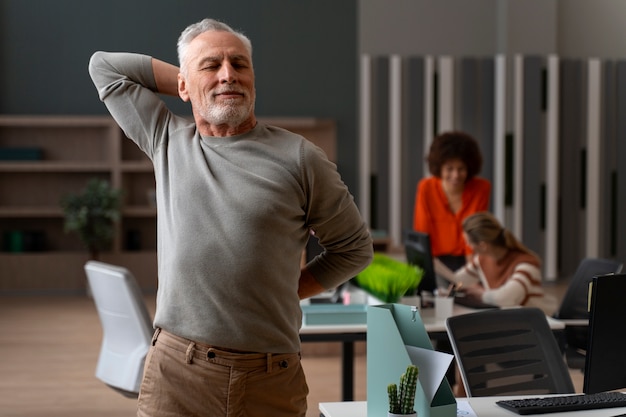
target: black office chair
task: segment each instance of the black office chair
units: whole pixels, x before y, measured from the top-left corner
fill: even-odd
[[[587,320],[589,316],[588,309],[588,288],[593,276],[618,273],[622,270],[622,263],[614,260],[598,258],[588,258],[582,260],[571,279],[558,311],[553,317],[560,319]],[[585,357],[588,340],[588,325],[566,325],[564,332],[563,348],[568,368],[584,370],[585,365]]]
[[[537,308],[515,308],[483,311],[450,317],[446,322],[447,330],[465,389],[467,397],[477,397],[503,395],[558,394],[574,393],[574,387],[567,367],[544,312]]]

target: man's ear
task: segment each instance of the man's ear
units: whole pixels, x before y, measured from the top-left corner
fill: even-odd
[[[178,92],[180,97],[184,102],[188,102],[189,100],[189,94],[186,88],[186,82],[183,76],[179,73],[177,78],[178,84]]]

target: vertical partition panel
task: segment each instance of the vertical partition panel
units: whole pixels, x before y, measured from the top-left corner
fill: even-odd
[[[513,146],[511,162],[513,165],[513,196],[512,200],[513,212],[513,233],[522,239],[523,221],[523,204],[524,177],[523,173],[524,165],[523,161],[524,157],[523,149],[524,131],[524,72],[524,58],[520,55],[514,56],[513,73],[513,97],[512,101],[513,115]]]
[[[600,256],[600,225],[601,197],[604,191],[600,173],[602,161],[601,106],[601,64],[599,59],[592,59],[587,64],[587,88],[586,113],[587,127],[586,132],[587,140],[586,165],[587,169],[586,176],[586,245],[585,256],[594,258]]]
[[[459,65],[459,99],[460,103],[458,107],[459,117],[459,124],[456,128],[468,133],[477,139],[483,156],[483,168],[480,175],[492,181],[493,176],[494,146],[494,97],[494,60],[490,58],[486,59],[476,58],[462,58]]]
[[[389,237],[392,245],[396,246],[401,244],[401,233],[402,181],[401,177],[402,169],[402,157],[401,159],[403,128],[402,124],[403,102],[402,86],[403,80],[403,71],[402,58],[398,55],[390,56],[389,81],[389,152],[389,180],[388,184],[389,194],[388,204],[389,216]]]
[[[547,83],[546,136],[546,205],[544,268],[544,276],[549,280],[555,280],[558,276],[558,214],[560,189],[558,181],[559,157],[559,77],[559,61],[557,56],[549,56],[548,60]]]
[[[506,77],[507,63],[505,55],[500,55],[495,58],[494,79],[494,129],[493,127],[494,142],[492,194],[491,204],[493,208],[493,212],[502,224],[506,224],[505,219],[505,151],[506,121],[507,109],[506,102],[507,98],[506,91],[507,86]]]
[[[437,96],[438,106],[437,133],[448,131],[455,128],[455,71],[454,58],[449,56],[443,56],[438,59],[438,86]]]
[[[542,81],[543,61],[542,57],[528,57],[524,60],[523,81],[524,96],[523,101],[523,140],[522,149],[523,155],[521,159],[523,166],[523,183],[521,209],[521,213],[523,228],[520,236],[525,245],[539,253],[543,253],[543,243],[541,225],[541,217],[543,208],[541,204],[542,194],[542,175],[545,162],[543,158],[544,154],[543,117],[542,103],[543,85]]]
[[[601,225],[600,244],[600,253],[609,258],[614,257],[616,253],[616,241],[617,237],[616,230],[617,199],[616,188],[616,167],[619,160],[617,156],[617,138],[616,129],[617,119],[622,117],[615,112],[617,101],[617,85],[615,73],[616,64],[610,61],[603,63],[602,76],[602,105],[605,110],[602,114],[602,137],[604,143],[602,161],[601,181],[604,185],[603,204],[600,214]]]
[[[371,156],[372,142],[371,138],[372,132],[372,61],[369,55],[362,55],[360,62],[359,117],[359,171],[360,175],[359,182],[359,205],[360,211],[365,221],[370,225],[372,224],[371,213],[371,202],[373,201],[371,191],[371,183],[370,179],[372,171]]]
[[[626,262],[626,210],[623,209],[626,207],[626,117],[622,116],[626,114],[626,61],[619,61],[616,68],[617,90],[616,107],[615,111],[618,116],[616,126],[617,156],[619,162],[617,165],[617,205],[618,209],[616,219],[617,236],[616,255],[619,260]]]
[[[424,59],[424,77],[423,81],[424,89],[424,141],[423,145],[424,155],[427,155],[434,136],[437,130],[436,115],[436,85],[435,62],[435,58],[432,56],[426,56]],[[424,165],[424,176],[429,176],[429,170],[427,164]]]
[[[480,87],[480,95],[477,103],[480,109],[479,120],[479,133],[476,133],[480,140],[481,148],[484,156],[483,167],[481,175],[493,182],[494,174],[494,161],[495,139],[494,133],[495,113],[495,60],[492,58],[483,58],[479,60],[479,75],[478,80]],[[493,191],[489,209],[493,210]]]
[[[373,156],[372,160],[373,170],[372,193],[373,200],[372,209],[372,228],[389,231],[389,212],[388,208],[389,194],[389,79],[389,57],[375,57],[373,64],[373,81],[372,100],[375,105],[372,115],[373,121],[372,136]]]
[[[417,184],[424,175],[426,154],[424,144],[427,140],[424,134],[425,105],[424,107],[425,96],[424,69],[425,59],[417,57],[411,57],[405,61],[405,89],[406,93],[403,99],[404,105],[403,115],[405,132],[403,143],[402,163],[403,169],[403,207],[402,220],[403,228],[412,228],[414,203]]]
[[[480,71],[478,59],[466,57],[459,60],[459,83],[458,90],[460,91],[459,98],[460,103],[459,108],[459,123],[457,128],[470,134],[480,141],[481,139],[481,132],[480,117],[481,111],[480,104]]]
[[[576,270],[577,264],[583,256],[582,246],[585,240],[582,211],[582,167],[581,162],[583,153],[581,146],[584,129],[584,120],[582,111],[584,76],[582,61],[568,59],[561,62],[561,81],[560,98],[561,106],[559,158],[560,162],[559,171],[560,199],[559,220],[559,267],[561,276],[570,276]]]

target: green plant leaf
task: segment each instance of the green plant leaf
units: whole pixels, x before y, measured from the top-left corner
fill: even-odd
[[[76,233],[88,249],[93,252],[105,249],[111,244],[114,236],[114,223],[119,220],[120,216],[122,191],[111,188],[109,182],[93,177],[87,184],[81,193],[63,196],[60,203],[65,215],[64,229],[66,233]]]
[[[422,278],[424,271],[420,267],[403,262],[398,261],[388,256],[381,253],[374,253],[373,261],[367,268],[357,275],[355,279],[357,285],[367,292],[386,303],[393,303],[398,301],[407,292],[416,290]]]

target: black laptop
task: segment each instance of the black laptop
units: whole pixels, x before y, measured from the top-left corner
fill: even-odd
[[[409,264],[416,265],[424,270],[424,274],[417,290],[417,295],[425,291],[432,293],[437,289],[437,277],[434,270],[434,266],[429,236],[429,234],[408,229],[404,231],[403,241],[405,248],[406,259]],[[478,309],[497,308],[496,306],[465,297],[465,295],[461,290],[455,297],[455,303],[470,308]]]

